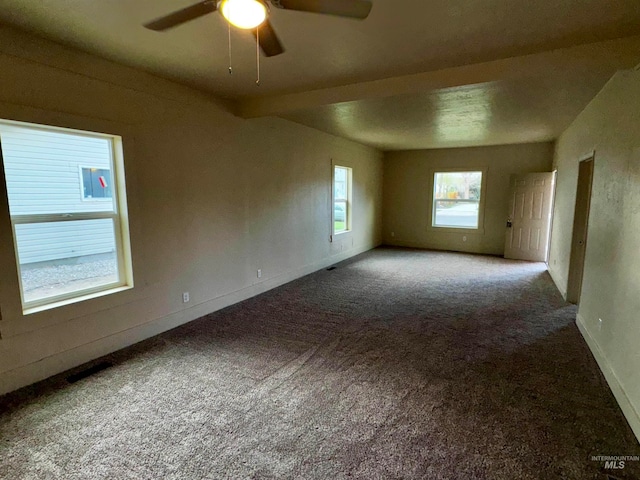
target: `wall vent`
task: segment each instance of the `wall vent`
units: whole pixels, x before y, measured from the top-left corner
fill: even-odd
[[[99,363],[79,372],[78,372],[67,377],[67,381],[70,383],[75,383],[81,380],[97,373],[113,366],[113,364],[109,362],[101,362]]]

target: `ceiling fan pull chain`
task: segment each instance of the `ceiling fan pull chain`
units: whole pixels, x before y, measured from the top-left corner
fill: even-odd
[[[228,70],[230,75],[234,74],[233,73],[232,66],[232,62],[231,41],[231,26],[228,22],[228,41],[229,61],[229,65]]]
[[[260,84],[260,54],[259,35],[259,31],[260,27],[256,27],[256,49],[257,71],[257,76],[256,85],[259,86]]]

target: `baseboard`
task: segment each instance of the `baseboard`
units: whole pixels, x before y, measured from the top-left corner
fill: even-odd
[[[37,361],[0,374],[0,395],[14,391],[121,349],[147,339],[211,313],[263,293],[301,277],[375,248],[378,245],[367,245],[336,254],[294,270],[264,280],[244,288],[209,300],[185,309],[128,329],[44,358]]]
[[[625,392],[623,387],[600,348],[595,340],[590,334],[581,315],[577,313],[576,323],[581,333],[597,362],[599,367],[603,374],[626,419],[634,433],[640,443],[640,416]]]
[[[566,300],[567,296],[566,286],[567,282],[563,280],[563,279],[551,266],[547,264],[547,270],[557,288],[561,294],[562,298]]]

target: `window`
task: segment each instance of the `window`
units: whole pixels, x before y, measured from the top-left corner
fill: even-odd
[[[334,168],[333,208],[333,230],[334,234],[348,231],[351,227],[351,169],[346,167],[336,166]]]
[[[109,169],[99,168],[93,168],[81,167],[82,183],[82,192],[84,200],[85,199],[112,198],[111,187],[111,178]]]
[[[23,310],[41,309],[132,286],[132,280],[121,147],[121,137],[16,122],[0,121],[0,145],[19,273]],[[86,202],[97,198],[100,202]]]
[[[478,229],[479,225],[479,210],[481,194],[482,178],[482,171],[451,171],[449,172],[435,172],[434,180],[432,226],[439,227]]]

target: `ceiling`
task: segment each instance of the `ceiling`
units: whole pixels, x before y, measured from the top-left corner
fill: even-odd
[[[542,2],[515,0],[374,0],[370,18],[360,21],[272,8],[271,21],[287,51],[283,55],[260,59],[260,86],[256,86],[255,40],[250,33],[231,30],[233,76],[229,76],[228,26],[217,12],[161,34],[145,29],[141,24],[195,2],[195,0],[0,0],[0,21],[57,42],[203,90],[236,102],[239,116],[252,117],[275,115],[385,150],[454,147],[545,141],[556,138],[616,71],[640,64],[640,5],[637,0],[569,0]]]

